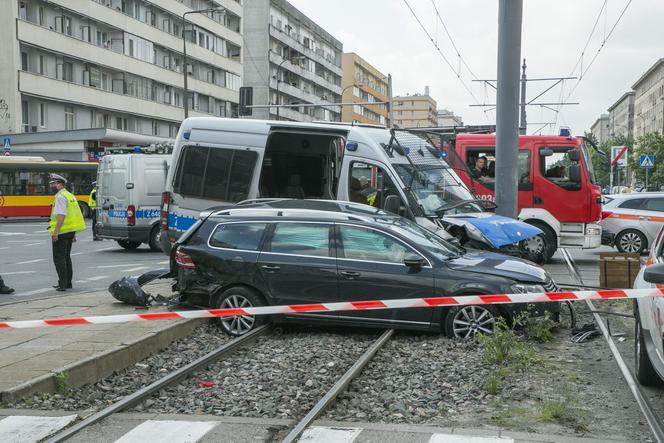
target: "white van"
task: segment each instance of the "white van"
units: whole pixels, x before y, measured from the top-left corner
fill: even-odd
[[[173,150],[173,167],[169,172],[162,200],[161,235],[162,249],[168,253],[172,244],[198,219],[201,212],[215,206],[229,206],[245,200],[264,198],[334,199],[368,204],[407,217],[445,237],[471,219],[485,220],[484,225],[501,231],[499,242],[487,241],[486,232],[467,225],[466,235],[497,248],[540,234],[539,230],[523,223],[484,212],[457,175],[441,157],[440,152],[418,135],[405,131],[337,123],[310,123],[198,117],[186,119],[182,124]],[[508,230],[521,236],[518,241],[501,243]],[[508,229],[516,223],[519,229]]]
[[[148,244],[153,251],[161,251],[159,240],[160,234],[159,223],[161,195],[164,190],[171,159],[171,155],[125,154],[103,156],[99,165],[97,183],[97,231],[101,238],[116,240],[120,246],[126,249],[136,249],[143,243]]]

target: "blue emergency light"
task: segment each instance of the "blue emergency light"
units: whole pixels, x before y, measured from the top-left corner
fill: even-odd
[[[356,151],[358,147],[358,143],[354,142],[350,142],[346,144],[345,149],[349,151]]]
[[[184,131],[182,135],[183,139],[188,140],[190,139],[190,131]]]
[[[560,127],[559,131],[559,135],[563,137],[571,137],[571,131],[569,127]]]

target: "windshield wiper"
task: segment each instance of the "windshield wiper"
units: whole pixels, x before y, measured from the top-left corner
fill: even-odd
[[[442,205],[433,212],[439,217],[443,217],[446,211],[470,204],[477,204],[481,207],[486,209],[494,209],[498,206],[495,203],[489,200],[475,199],[470,200],[465,200],[451,204]],[[489,206],[489,208],[484,207]]]

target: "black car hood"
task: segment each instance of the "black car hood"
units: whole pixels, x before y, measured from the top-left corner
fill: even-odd
[[[468,272],[487,274],[504,277],[524,282],[545,283],[547,279],[547,275],[545,270],[534,263],[521,259],[497,253],[485,251],[470,251],[460,257],[451,260],[445,263],[450,269]]]

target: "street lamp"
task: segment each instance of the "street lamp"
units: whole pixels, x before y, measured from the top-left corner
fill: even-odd
[[[188,118],[188,80],[187,63],[186,40],[186,29],[185,31],[186,24],[185,19],[188,14],[202,13],[204,14],[212,12],[217,12],[226,9],[222,7],[218,7],[216,8],[212,8],[197,10],[188,11],[182,14],[182,22],[183,44],[183,59],[184,101],[184,119]]]

